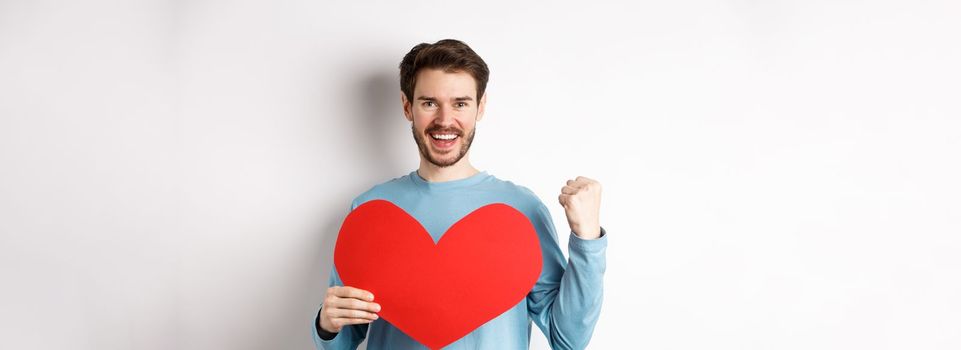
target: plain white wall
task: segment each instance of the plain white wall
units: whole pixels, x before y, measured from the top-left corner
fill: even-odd
[[[768,1],[546,2],[100,1],[2,1],[0,8],[0,349],[311,349],[309,328],[326,285],[335,235],[353,197],[373,185],[415,169],[418,157],[400,108],[396,64],[413,45],[450,37],[467,41],[490,65],[489,106],[471,153],[477,167],[533,189],[550,208],[566,253],[567,225],[556,196],[565,179],[585,174],[603,183],[602,223],[610,232],[604,306],[591,349],[961,349],[961,163],[961,44],[961,7],[953,1]],[[542,335],[535,331],[533,349],[547,349]]]

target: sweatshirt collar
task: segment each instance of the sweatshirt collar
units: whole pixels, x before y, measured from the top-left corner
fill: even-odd
[[[443,190],[468,187],[479,183],[491,176],[487,171],[481,171],[476,174],[465,178],[454,180],[434,182],[430,182],[424,179],[414,170],[408,175],[417,186],[430,190]]]

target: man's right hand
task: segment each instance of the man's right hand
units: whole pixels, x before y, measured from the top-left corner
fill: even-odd
[[[380,305],[373,302],[374,295],[367,291],[351,287],[346,287],[335,286],[329,288],[321,308],[320,319],[320,327],[327,332],[338,333],[345,325],[364,324],[372,322],[379,317],[375,313],[380,311]]]

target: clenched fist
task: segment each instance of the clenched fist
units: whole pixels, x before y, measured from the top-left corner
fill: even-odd
[[[562,187],[561,192],[558,198],[560,203],[564,208],[570,228],[579,237],[585,239],[594,239],[600,236],[599,214],[601,195],[601,186],[599,182],[579,175],[576,179],[567,181],[566,185]]]

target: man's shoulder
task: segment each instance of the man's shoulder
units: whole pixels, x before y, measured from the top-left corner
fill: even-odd
[[[508,180],[500,180],[499,186],[502,188],[504,195],[498,201],[509,205],[523,214],[538,228],[538,232],[548,236],[553,235],[553,227],[551,215],[548,208],[535,193],[535,192],[528,187]]]
[[[372,186],[358,195],[352,200],[351,209],[352,210],[361,204],[370,200],[389,197],[393,194],[409,191],[411,184],[410,174],[405,174],[376,184]]]
[[[505,180],[497,179],[498,184],[503,191],[510,193],[519,198],[523,200],[532,201],[539,201],[539,199],[535,193],[529,188],[509,180]]]
[[[528,187],[512,181],[494,177],[494,181],[489,182],[489,188],[493,193],[497,193],[498,200],[507,204],[527,214],[535,213],[545,208],[544,204],[532,189]]]

